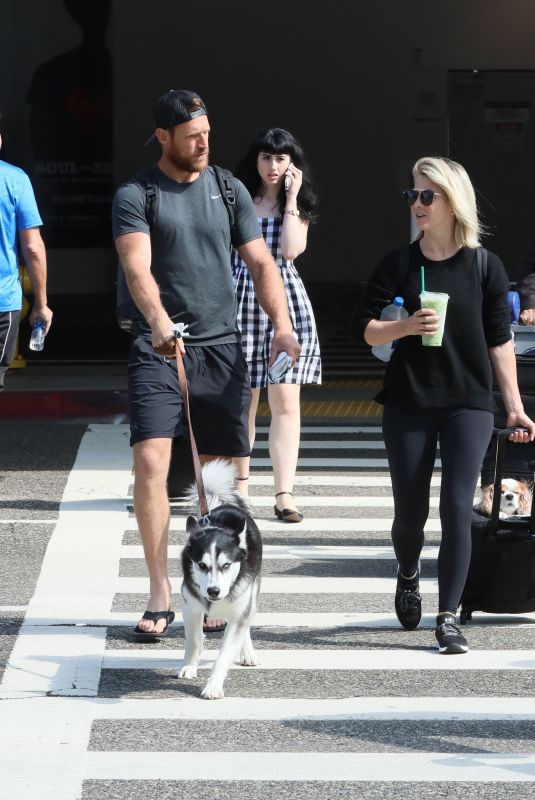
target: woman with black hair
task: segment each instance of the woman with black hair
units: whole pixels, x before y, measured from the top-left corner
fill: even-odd
[[[300,384],[321,384],[321,364],[319,344],[312,308],[302,281],[294,265],[294,260],[306,249],[309,224],[316,221],[318,201],[309,176],[302,149],[292,134],[280,127],[261,131],[236,169],[236,175],[245,185],[253,198],[263,235],[280,269],[286,291],[293,328],[301,346],[301,353],[298,361],[278,383],[268,383],[268,370],[273,332],[272,324],[257,302],[251,277],[244,262],[234,250],[232,260],[233,274],[237,297],[238,325],[241,331],[244,354],[248,365],[253,395],[249,418],[249,435],[252,448],[255,437],[255,420],[261,388],[267,386],[271,417],[269,436],[269,451],[274,473],[275,501],[274,511],[277,518],[287,522],[300,522],[303,517],[296,507],[293,495],[293,485],[297,464],[300,436]],[[244,482],[240,488],[248,487],[249,459],[243,459],[238,480]]]

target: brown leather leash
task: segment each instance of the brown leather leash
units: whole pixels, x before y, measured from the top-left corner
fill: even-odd
[[[179,335],[175,340],[176,364],[179,384],[183,400],[184,410],[188,423],[191,449],[194,469],[199,499],[199,506],[202,517],[206,517],[209,513],[204,486],[202,471],[202,467],[199,459],[197,447],[191,422],[188,387],[182,352],[179,347]]]

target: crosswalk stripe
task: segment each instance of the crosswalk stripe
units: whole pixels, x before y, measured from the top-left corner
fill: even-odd
[[[258,720],[297,719],[352,719],[375,720],[393,719],[438,720],[535,720],[535,700],[534,696],[505,698],[493,697],[491,705],[486,697],[468,697],[376,697],[318,698],[299,699],[270,697],[252,698],[226,698],[217,703],[199,702],[197,698],[163,699],[98,698],[94,701],[96,718],[106,720],[121,719],[199,719],[208,720],[227,719],[231,720],[250,719]]]
[[[367,469],[374,468],[388,470],[388,460],[385,458],[340,458],[318,457],[314,458],[300,457],[297,463],[298,468],[303,469],[310,468],[321,469],[331,468],[346,469]],[[271,459],[259,457],[253,455],[251,458],[251,468],[271,468]],[[437,460],[434,467],[436,470],[441,469],[441,462]]]
[[[262,594],[344,594],[348,593],[377,594],[386,594],[394,596],[396,581],[390,578],[352,578],[308,577],[263,577],[262,582]],[[112,582],[118,593],[138,594],[145,593],[148,589],[148,577],[119,577]],[[420,584],[420,594],[437,593],[438,585],[436,579],[421,579]]]
[[[343,560],[352,559],[375,560],[395,560],[395,554],[392,547],[384,546],[362,546],[352,545],[331,547],[327,546],[317,546],[311,547],[304,545],[263,545],[263,559],[284,560],[288,559],[311,560],[317,559],[328,560]],[[122,545],[120,555],[122,559],[144,559],[143,547],[139,545]],[[427,560],[438,558],[438,546],[425,546],[421,554],[421,558]],[[179,558],[183,548],[178,546],[169,546],[168,553],[170,558]]]
[[[365,441],[361,440],[357,441],[345,440],[314,440],[302,439],[300,443],[300,450],[312,449],[319,450],[327,449],[330,450],[372,450],[385,451],[384,441],[376,440]],[[254,445],[253,454],[258,450],[264,450],[268,449],[268,444],[267,440],[257,440]]]
[[[295,477],[294,486],[351,486],[357,493],[361,488],[370,487],[387,487],[391,488],[391,480],[389,475],[371,475],[360,472],[354,475],[334,474],[325,474],[318,472],[319,473],[307,474],[298,473]],[[273,484],[273,478],[272,474],[251,474],[249,480],[250,486],[261,486]],[[434,475],[431,480],[431,487],[439,487],[441,483],[440,476]]]
[[[337,426],[323,426],[303,425],[300,430],[302,438],[312,434],[374,434],[382,434],[382,428],[379,426],[347,426],[343,425]],[[261,425],[256,427],[256,434],[269,434],[269,427]]]
[[[472,650],[457,658],[442,655],[435,649],[398,651],[394,660],[391,650],[341,650],[293,650],[289,649],[275,650],[256,650],[260,664],[254,670],[375,670],[379,671],[400,670],[467,671],[478,670],[535,670],[535,650],[490,651]],[[124,650],[105,650],[102,665],[103,669],[153,669],[174,668],[183,661],[184,653],[183,649],[149,650],[134,649]],[[213,650],[204,650],[198,669],[210,668],[219,654]],[[231,668],[246,671],[251,668],[234,663]]]
[[[132,480],[127,426],[89,426],[64,494],[58,518],[41,521],[55,526],[34,597],[26,607],[3,607],[2,611],[25,611],[24,622],[0,684],[8,768],[1,787],[18,800],[69,800],[82,795],[82,781],[94,782],[87,800],[111,791],[109,782],[167,781],[195,796],[195,787],[215,782],[224,794],[236,781],[256,784],[255,800],[273,783],[320,786],[323,796],[332,796],[337,786],[358,783],[363,796],[385,782],[399,793],[412,785],[492,784],[493,798],[515,797],[510,787],[535,781],[535,756],[528,749],[535,708],[529,684],[535,671],[535,651],[527,648],[535,614],[500,616],[478,613],[472,650],[461,657],[447,659],[434,649],[435,616],[429,610],[437,601],[437,579],[424,577],[419,586],[427,607],[416,636],[402,630],[393,609],[395,578],[335,577],[353,573],[352,559],[358,572],[388,574],[396,557],[389,542],[393,511],[388,466],[379,425],[305,425],[302,431],[302,455],[295,484],[299,507],[322,514],[292,527],[272,518],[272,477],[270,458],[265,458],[267,426],[261,426],[252,461],[252,504],[265,537],[264,556],[268,565],[262,583],[265,610],[256,615],[258,668],[231,667],[228,698],[211,704],[198,698],[205,672],[196,683],[173,680],[161,695],[138,699],[135,694],[150,695],[161,677],[148,672],[176,669],[183,657],[183,633],[179,597],[172,595],[176,618],[167,640],[151,645],[124,645],[149,588],[147,577],[118,577],[139,570],[143,557],[128,493]],[[214,737],[222,720],[241,720],[255,731],[250,752],[237,743],[230,752],[207,739],[184,748],[146,752],[141,737],[138,749],[116,751],[109,725],[112,721],[213,720]],[[430,736],[413,741],[368,739],[348,753],[335,736],[328,744],[320,723],[332,720],[346,727],[352,722],[388,724],[396,720],[455,723],[459,739],[453,751],[447,733],[432,752],[421,746]],[[478,742],[467,744],[477,722],[520,723],[523,742],[507,741],[513,752],[488,752],[480,740],[496,730],[495,748],[503,746],[498,728],[483,728]],[[295,727],[295,753],[262,742],[254,723],[279,720]],[[435,570],[440,524],[436,514],[441,463],[436,459],[431,512],[426,528],[431,543],[423,552],[424,570]],[[174,504],[172,559],[179,558],[187,510],[181,502]],[[317,752],[299,751],[299,725],[304,723],[316,734]],[[199,669],[209,669],[218,653],[216,640],[208,640]],[[108,722],[103,749],[91,744],[93,723]],[[501,647],[492,648],[492,636],[499,622]],[[37,520],[3,520],[1,524],[36,524]],[[337,673],[346,672],[350,686],[344,686]],[[514,631],[507,637],[503,627],[514,623]],[[374,752],[373,741],[380,742],[381,752]],[[322,495],[322,487],[338,494]],[[450,689],[440,697],[441,684]],[[175,575],[173,592],[180,591]]]
[[[484,752],[451,754],[447,752],[425,753],[352,753],[321,752],[307,753],[236,753],[211,753],[208,759],[206,752],[159,752],[157,759],[154,752],[87,752],[86,779],[113,780],[149,780],[170,781],[215,779],[222,782],[234,780],[271,781],[276,776],[277,780],[335,782],[348,781],[374,781],[445,782],[476,781],[485,783],[510,781],[527,782],[535,779],[535,755],[489,754]]]
[[[392,518],[369,518],[365,517],[355,518],[344,518],[332,517],[320,518],[306,517],[302,522],[292,524],[291,527],[296,533],[309,531],[313,533],[332,531],[348,531],[352,532],[373,531],[383,531],[390,534],[392,523]],[[289,524],[276,519],[265,519],[254,517],[259,529],[262,532],[283,530],[288,533]],[[440,532],[441,528],[439,518],[429,518],[423,529],[427,532]],[[172,517],[170,523],[170,530],[185,530],[186,522],[186,516],[181,517]],[[132,527],[136,521],[132,519]]]
[[[342,611],[322,612],[309,612],[305,610],[299,613],[283,612],[257,612],[254,618],[253,631],[258,628],[271,627],[294,629],[305,628],[323,629],[352,628],[385,629],[400,630],[400,625],[394,613],[382,612],[346,612]],[[110,611],[106,616],[88,618],[84,623],[89,627],[101,627],[109,625],[127,627],[134,627],[138,622],[140,614],[139,609],[126,612]],[[515,630],[532,630],[535,619],[535,613],[527,613],[520,615],[494,615],[481,612],[477,617],[487,624],[515,625]],[[436,623],[436,615],[423,613],[419,629],[434,630]],[[44,627],[53,623],[49,620],[37,620],[30,617],[29,625]],[[67,611],[61,623],[79,623],[79,615],[73,614],[71,617]],[[182,614],[176,609],[175,623],[170,627],[182,625]]]
[[[300,505],[303,509],[307,507],[312,508],[368,508],[391,508],[393,511],[393,501],[391,496],[354,495],[344,496],[326,495],[328,496],[301,496],[300,501]],[[251,495],[249,499],[251,506],[255,509],[265,507],[273,508],[274,500],[273,496],[267,495]],[[434,509],[438,508],[439,500],[437,496],[430,497],[430,507]],[[172,503],[174,507],[187,509],[189,505],[185,500]]]

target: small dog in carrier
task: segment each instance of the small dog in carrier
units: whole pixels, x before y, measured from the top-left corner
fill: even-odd
[[[516,515],[529,515],[531,512],[532,500],[532,490],[527,482],[518,480],[511,478],[503,478],[501,482],[500,518],[510,517]],[[480,514],[489,518],[491,517],[492,508],[494,493],[494,486],[492,484],[481,488],[481,495],[479,500],[474,506],[474,510]]]
[[[206,699],[224,698],[223,684],[230,666],[237,657],[243,666],[255,666],[257,663],[250,636],[250,625],[255,611],[260,585],[260,573],[262,557],[262,542],[259,530],[251,515],[246,500],[234,488],[235,471],[233,465],[219,458],[203,466],[203,480],[209,513],[206,517],[188,517],[186,527],[189,537],[182,554],[183,582],[182,587],[185,648],[184,663],[178,674],[179,678],[195,679],[203,645],[203,618],[225,619],[227,623],[220,651],[202,694]],[[187,499],[198,508],[199,498],[197,488],[194,484]]]

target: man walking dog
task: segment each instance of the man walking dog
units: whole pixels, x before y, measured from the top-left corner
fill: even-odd
[[[174,352],[173,324],[187,325],[187,340],[179,340],[188,379],[193,427],[201,463],[220,457],[237,460],[249,455],[248,420],[250,389],[238,333],[229,252],[231,240],[250,270],[260,304],[272,320],[275,331],[271,359],[284,350],[296,361],[301,349],[292,331],[283,284],[277,267],[262,238],[250,196],[240,182],[232,178],[234,220],[231,233],[229,214],[217,175],[209,165],[209,125],[206,107],[199,96],[188,90],[171,90],[157,99],[154,108],[155,134],[163,152],[157,164],[119,188],[113,202],[113,228],[115,243],[133,301],[141,313],[135,324],[129,367],[129,409],[135,473],[134,504],[150,578],[149,606],[134,632],[146,639],[164,634],[174,615],[170,608],[171,589],[167,564],[169,509],[166,487],[173,438],[182,432],[183,400],[179,391]]]

